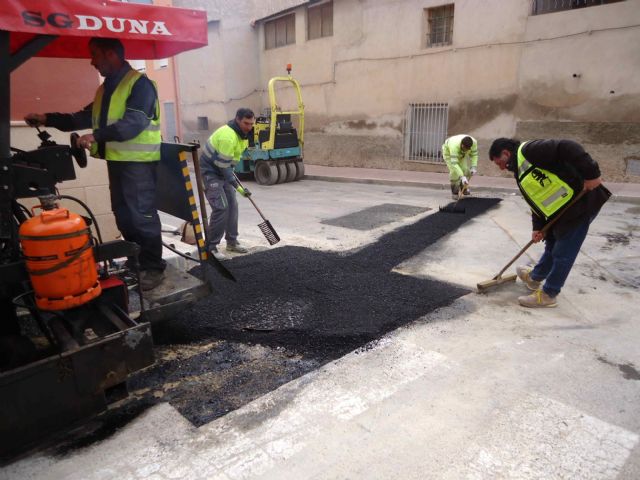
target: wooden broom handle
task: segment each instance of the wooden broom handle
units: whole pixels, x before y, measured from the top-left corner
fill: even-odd
[[[575,196],[563,210],[561,210],[559,214],[551,220],[542,228],[541,233],[546,233],[564,213],[580,199],[584,196],[587,191],[583,189],[579,194]],[[532,238],[511,260],[493,279],[497,279],[534,243]]]

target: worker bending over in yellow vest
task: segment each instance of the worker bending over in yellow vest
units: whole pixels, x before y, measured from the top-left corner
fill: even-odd
[[[473,137],[463,134],[447,138],[442,147],[442,154],[449,171],[452,198],[457,200],[460,189],[464,189],[463,193],[470,196],[469,181],[473,175],[477,173],[478,153],[477,142]]]
[[[236,191],[247,198],[251,193],[238,184],[234,174],[234,169],[248,145],[248,137],[255,122],[255,116],[253,111],[247,108],[240,108],[236,113],[235,118],[216,130],[205,143],[201,160],[201,170],[206,196],[212,208],[207,234],[209,252],[216,258],[220,260],[227,258],[224,254],[218,250],[218,245],[224,236],[226,240],[226,251],[241,253],[247,253],[247,249],[238,242],[238,205],[236,197]]]
[[[105,79],[96,92],[93,102],[80,111],[72,114],[54,113],[38,114],[32,113],[25,116],[25,121],[32,126],[51,126],[63,131],[81,130],[91,128],[91,132],[78,138],[76,147],[90,149],[91,156],[107,160],[111,203],[117,226],[125,240],[137,243],[141,248],[139,256],[141,273],[140,286],[143,290],[150,290],[158,286],[163,280],[166,263],[162,258],[161,222],[157,210],[156,192],[157,172],[161,148],[160,112],[156,85],[143,74],[133,69],[125,60],[124,46],[118,39],[93,37],[89,42],[92,64]]]

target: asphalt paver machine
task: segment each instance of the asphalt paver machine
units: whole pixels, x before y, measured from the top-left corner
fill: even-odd
[[[168,268],[166,285],[151,296],[129,288],[115,259],[126,257],[137,259],[138,245],[120,240],[102,242],[96,220],[86,205],[81,215],[59,206],[58,183],[76,178],[74,159],[79,167],[87,166],[85,151],[68,145],[55,144],[45,130],[39,132],[41,147],[29,152],[10,146],[10,74],[33,56],[76,58],[90,58],[87,43],[92,36],[120,38],[130,59],[160,59],[207,44],[206,14],[202,11],[97,0],[3,0],[0,4],[0,400],[0,459],[4,460],[59,431],[73,426],[107,409],[109,401],[124,397],[129,375],[154,363],[151,322],[161,319],[211,291],[207,282],[187,278],[186,274]],[[186,153],[196,147],[190,145],[162,144],[160,206],[185,219],[195,228],[200,247],[204,244],[188,176]],[[39,205],[29,211],[20,200],[37,198]],[[204,248],[199,248],[199,261],[207,260]]]
[[[287,76],[272,77],[268,83],[269,109],[265,114],[257,117],[255,125],[249,140],[249,146],[235,169],[236,173],[248,173],[253,172],[256,182],[261,185],[269,185],[300,180],[304,175],[303,153],[304,139],[304,106],[299,82],[291,76],[291,64],[287,64]],[[276,97],[276,86],[283,85],[287,87],[292,87],[295,94],[296,107],[289,110],[283,110]]]

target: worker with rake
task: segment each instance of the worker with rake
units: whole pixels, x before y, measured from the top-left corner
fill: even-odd
[[[498,138],[491,144],[488,157],[501,169],[513,172],[520,191],[532,210],[532,239],[534,243],[545,240],[544,252],[535,267],[517,267],[516,274],[533,293],[518,298],[520,305],[533,308],[546,307],[556,307],[558,296],[570,272],[588,232],[591,223],[611,194],[602,184],[599,166],[579,143],[569,140],[535,140],[522,143],[516,139]],[[545,224],[554,222],[549,228],[545,228]]]
[[[233,119],[213,132],[204,146],[201,162],[201,170],[204,183],[205,194],[212,208],[207,234],[209,252],[219,261],[228,257],[218,250],[218,245],[225,236],[227,251],[246,254],[249,250],[238,242],[238,205],[236,197],[236,191],[241,195],[247,197],[251,195],[250,191],[239,184],[233,172],[244,151],[248,146],[248,137],[255,122],[255,116],[253,111],[247,108],[240,108]]]
[[[461,134],[447,138],[442,146],[442,152],[443,158],[449,170],[451,193],[454,200],[458,200],[460,191],[465,195],[470,195],[469,182],[471,178],[477,171],[478,156],[477,141],[472,137],[465,134]]]

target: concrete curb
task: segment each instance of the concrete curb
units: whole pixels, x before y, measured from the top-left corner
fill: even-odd
[[[400,186],[420,187],[444,190],[448,189],[448,185],[432,182],[416,182],[401,180],[389,180],[330,176],[322,175],[315,175],[304,175],[303,179],[310,180],[333,182],[346,183],[375,184],[379,185]],[[473,191],[482,192],[492,192],[506,194],[515,194],[520,195],[519,189],[515,187],[513,188],[486,186],[473,186]],[[640,197],[625,195],[620,195],[613,193],[610,201],[636,204],[640,204]]]

